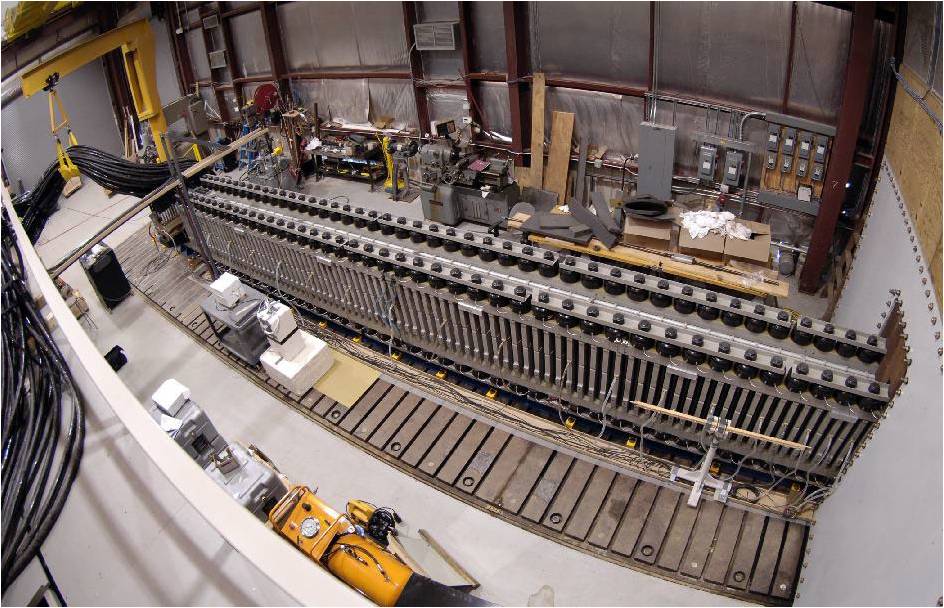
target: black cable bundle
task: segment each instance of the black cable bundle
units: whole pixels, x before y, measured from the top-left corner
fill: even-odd
[[[2,353],[3,375],[2,398],[2,451],[0,455],[0,474],[2,482],[2,587],[4,592],[37,554],[59,516],[77,473],[83,450],[85,427],[84,407],[62,354],[55,343],[29,291],[23,263],[9,218],[4,211],[2,227]]]
[[[68,154],[80,172],[104,188],[117,193],[143,197],[163,185],[170,177],[167,162],[146,164],[136,163],[89,146],[78,145],[68,148]],[[14,207],[21,218],[28,236],[33,244],[37,241],[49,217],[55,211],[65,183],[58,169],[58,162],[54,162],[45,172],[36,187],[18,200],[14,201]],[[173,195],[166,195],[154,203],[158,210],[164,210],[173,199]],[[194,164],[194,160],[182,160],[178,162],[182,172]]]

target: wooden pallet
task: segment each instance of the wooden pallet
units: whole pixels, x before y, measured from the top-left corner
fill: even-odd
[[[793,598],[808,532],[807,525],[734,504],[704,499],[697,508],[688,508],[684,492],[626,469],[615,469],[581,455],[579,450],[537,441],[484,417],[474,416],[448,400],[425,397],[428,393],[382,375],[350,409],[313,390],[303,395],[294,395],[268,378],[259,366],[250,368],[220,345],[199,306],[207,292],[180,256],[153,270],[158,254],[142,229],[115,250],[130,282],[151,305],[253,382],[322,427],[404,473],[455,498],[531,532],[614,563],[683,584],[743,600],[770,605],[789,605]]]

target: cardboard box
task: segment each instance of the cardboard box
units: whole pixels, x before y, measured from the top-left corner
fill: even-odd
[[[671,242],[673,224],[671,220],[652,221],[629,216],[625,221],[623,239],[624,243],[653,249],[668,250]]]
[[[722,261],[725,244],[725,236],[717,233],[710,233],[704,237],[700,238],[692,238],[689,232],[684,228],[679,229],[678,248],[679,252],[685,254],[712,261]]]
[[[726,264],[732,261],[737,261],[769,266],[771,238],[770,225],[744,220],[737,221],[752,230],[751,239],[745,240],[730,238],[726,239],[723,255],[723,260]]]

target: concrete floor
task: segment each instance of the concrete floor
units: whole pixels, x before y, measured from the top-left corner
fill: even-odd
[[[101,307],[79,265],[73,265],[62,277],[86,296],[91,308],[90,335],[102,353],[119,343],[128,355],[128,364],[118,374],[142,403],[147,403],[152,392],[167,378],[173,377],[190,387],[193,396],[227,439],[256,444],[294,481],[319,488],[320,496],[338,508],[352,497],[396,508],[409,531],[426,528],[482,585],[476,595],[502,605],[731,605],[735,601],[624,568],[541,538],[470,507],[403,474],[320,428],[255,386],[181,332],[134,294],[110,314]],[[72,522],[72,532],[95,560],[82,560],[82,554],[46,545],[43,552],[69,603],[198,603],[203,604],[286,603],[285,597],[267,581],[259,581],[245,574],[245,567],[226,554],[227,546],[208,551],[210,560],[194,559],[162,576],[167,566],[165,544],[177,545],[174,555],[198,552],[199,539],[191,539],[186,517],[165,517],[155,536],[144,543],[120,543],[113,537],[99,538],[101,528],[126,528],[111,507],[111,491],[121,494],[122,477],[108,478],[109,468],[93,468],[87,459],[80,474],[80,490],[71,495],[63,518]],[[88,183],[52,217],[37,248],[47,266],[92,234],[135,200],[128,197],[106,199],[96,184]],[[364,194],[366,186],[330,179],[308,188],[325,197],[358,193],[358,202],[416,216],[419,206],[388,202],[382,193]],[[182,579],[219,578],[221,568],[232,593],[214,593],[179,583]],[[142,213],[106,240],[112,247],[148,221]]]

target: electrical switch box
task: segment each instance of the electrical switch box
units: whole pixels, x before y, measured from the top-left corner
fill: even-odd
[[[768,170],[772,170],[776,168],[777,160],[777,156],[778,156],[776,151],[768,151],[766,158],[766,167]]]
[[[699,179],[713,182],[716,168],[717,147],[710,144],[702,144],[699,148],[699,158],[698,175]]]
[[[796,146],[796,130],[788,127],[784,130],[782,150],[783,154],[791,156],[794,154]]]
[[[772,125],[768,125],[767,150],[775,152],[778,151],[780,143],[780,126],[771,124]]]
[[[648,122],[641,122],[639,133],[639,153],[637,187],[637,195],[649,195],[662,200],[671,200],[672,196],[671,189],[675,155],[676,127]]]
[[[813,144],[812,143],[812,134],[803,132],[799,136],[798,156],[802,159],[808,159],[810,156]]]
[[[725,158],[725,167],[723,179],[723,184],[734,187],[738,186],[741,178],[743,165],[743,155],[740,151],[732,150],[727,150]]]
[[[797,162],[796,175],[801,178],[806,177],[808,165],[808,159],[800,158]]]
[[[826,159],[827,145],[828,140],[826,136],[821,135],[816,137],[813,158],[814,162],[824,164]]]
[[[785,174],[791,173],[793,168],[793,156],[783,156],[781,163],[781,172]]]
[[[813,181],[818,182],[823,181],[824,175],[824,165],[817,163],[813,165],[811,178]]]

